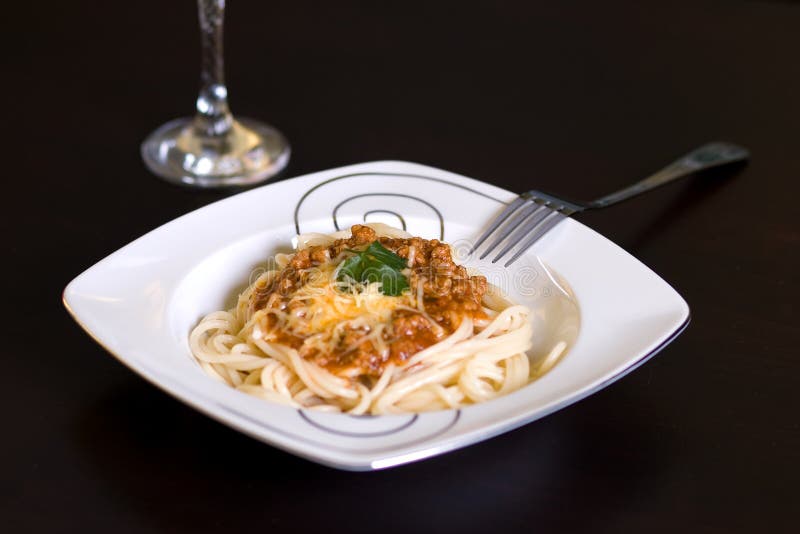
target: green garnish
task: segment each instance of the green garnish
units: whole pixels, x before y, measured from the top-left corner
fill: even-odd
[[[406,260],[375,241],[365,250],[345,260],[340,266],[337,277],[337,281],[346,283],[350,280],[359,283],[368,283],[381,282],[381,292],[386,295],[397,296],[409,287],[407,278],[400,272],[407,266]]]

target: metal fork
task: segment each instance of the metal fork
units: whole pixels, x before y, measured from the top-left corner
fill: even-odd
[[[710,168],[747,160],[750,156],[749,150],[733,144],[721,142],[712,142],[692,151],[654,174],[632,185],[590,202],[584,203],[566,201],[552,195],[533,190],[522,194],[508,205],[493,221],[472,247],[470,254],[474,253],[488,240],[487,246],[480,256],[482,260],[498,247],[502,245],[500,252],[491,260],[494,264],[513,250],[513,255],[503,264],[508,267],[538,240],[565,218],[585,210],[607,207],[685,176]]]

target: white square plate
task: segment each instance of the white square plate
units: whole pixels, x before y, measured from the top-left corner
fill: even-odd
[[[138,374],[179,399],[218,420],[267,443],[319,463],[350,470],[378,469],[406,463],[459,448],[526,424],[589,395],[634,369],[675,338],[689,322],[687,303],[657,275],[612,242],[570,218],[559,224],[508,270],[484,264],[478,266],[514,298],[532,307],[536,335],[531,356],[539,359],[559,338],[569,341],[569,351],[551,371],[520,390],[498,399],[461,409],[402,416],[355,417],[285,407],[242,394],[206,376],[190,354],[187,338],[191,328],[208,312],[228,308],[256,270],[279,249],[285,251],[296,232],[328,232],[367,220],[405,226],[414,235],[445,240],[456,247],[477,235],[515,194],[485,183],[426,166],[386,160],[333,169],[260,187],[206,206],[162,226],[107,257],[74,279],[65,289],[63,301],[77,322],[103,347]]]

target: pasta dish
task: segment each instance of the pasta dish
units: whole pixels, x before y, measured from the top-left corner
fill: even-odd
[[[517,390],[553,365],[567,345],[560,342],[534,371],[527,355],[533,334],[527,307],[513,303],[479,274],[472,274],[453,260],[450,246],[435,239],[427,240],[384,225],[370,223],[332,234],[304,234],[298,237],[297,252],[275,256],[276,268],[263,272],[239,297],[237,305],[232,310],[210,313],[190,333],[190,349],[206,373],[241,391],[268,400],[300,407],[360,414],[404,413],[453,408],[484,401]]]

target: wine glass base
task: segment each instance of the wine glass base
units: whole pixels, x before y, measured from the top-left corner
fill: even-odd
[[[282,171],[289,162],[290,148],[284,136],[274,128],[254,120],[245,118],[235,118],[229,133],[218,136],[207,136],[193,127],[193,118],[182,118],[168,122],[153,132],[141,145],[142,156],[148,168],[157,175],[169,182],[193,187],[210,188],[251,185],[265,181]]]

